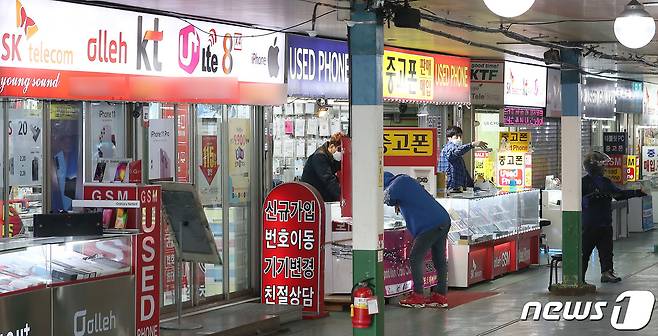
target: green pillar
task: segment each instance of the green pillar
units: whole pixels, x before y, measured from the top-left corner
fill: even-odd
[[[353,216],[353,279],[355,284],[369,278],[378,298],[379,313],[372,316],[374,321],[369,328],[353,330],[353,335],[384,335],[384,307],[383,258],[383,240],[383,169],[382,165],[383,145],[382,61],[383,53],[383,24],[376,11],[368,11],[366,0],[356,0],[352,2],[351,19],[352,23],[348,29],[349,38],[351,123],[352,150]]]
[[[562,67],[561,79],[562,115],[561,121],[562,135],[562,151],[561,155],[562,169],[562,253],[563,257],[562,268],[562,283],[554,287],[551,291],[567,294],[577,294],[594,290],[594,286],[586,285],[582,276],[582,234],[581,211],[582,189],[582,146],[577,144],[582,144],[581,129],[581,74],[576,68],[580,66],[581,56],[580,51],[570,49],[562,51],[562,62],[572,65],[572,67]]]

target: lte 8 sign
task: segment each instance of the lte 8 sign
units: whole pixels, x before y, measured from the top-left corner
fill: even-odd
[[[263,222],[262,263],[262,302],[266,304],[302,305],[304,317],[319,317],[324,315],[324,224],[324,205],[318,192],[306,183],[285,183],[273,189],[266,198],[264,205]]]

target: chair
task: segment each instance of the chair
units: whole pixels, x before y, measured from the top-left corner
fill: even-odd
[[[559,265],[562,261],[562,254],[556,254],[551,256],[550,267],[549,284],[548,288],[550,292],[553,285],[554,284],[559,284],[559,276],[558,271]]]

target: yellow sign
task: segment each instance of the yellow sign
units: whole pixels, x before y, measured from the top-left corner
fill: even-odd
[[[432,56],[420,55],[389,50],[385,50],[382,63],[383,89],[383,98],[423,101],[432,101],[434,94],[433,77],[434,71],[434,59]]]
[[[528,153],[510,152],[501,152],[498,154],[497,171],[498,179],[497,184],[503,191],[509,191],[519,189],[526,189],[532,187],[532,155]]]
[[[499,140],[500,142],[499,151],[523,152],[527,152],[530,150],[531,138],[531,134],[528,132],[500,132]]]
[[[632,155],[627,155],[626,158],[625,173],[626,171],[626,182],[633,182],[637,181],[638,177],[638,169],[639,171],[638,162],[639,164],[638,156]]]
[[[486,181],[494,181],[494,175],[495,171],[494,166],[494,158],[490,152],[484,151],[475,151],[475,160],[474,179],[477,180],[480,178]]]
[[[384,156],[431,157],[435,155],[434,150],[434,146],[435,140],[433,131],[428,129],[415,129],[411,128],[403,129],[384,129]]]

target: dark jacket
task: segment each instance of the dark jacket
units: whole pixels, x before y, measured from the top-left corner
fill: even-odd
[[[405,174],[394,176],[389,172],[385,172],[384,177],[384,203],[390,206],[398,206],[406,223],[407,230],[415,237],[437,227],[451,225],[451,220],[448,213],[422,186],[418,181]]]
[[[644,196],[640,190],[623,190],[614,185],[611,180],[603,176],[588,174],[582,178],[582,210],[583,228],[592,227],[604,227],[612,225],[612,209],[611,202],[613,198],[617,200],[625,200],[630,198]]]
[[[322,145],[307,159],[302,176],[301,181],[310,184],[319,191],[325,202],[334,202],[339,201],[341,192],[339,182],[335,174],[340,168],[340,162],[334,160],[332,155],[328,151],[326,145]]]

